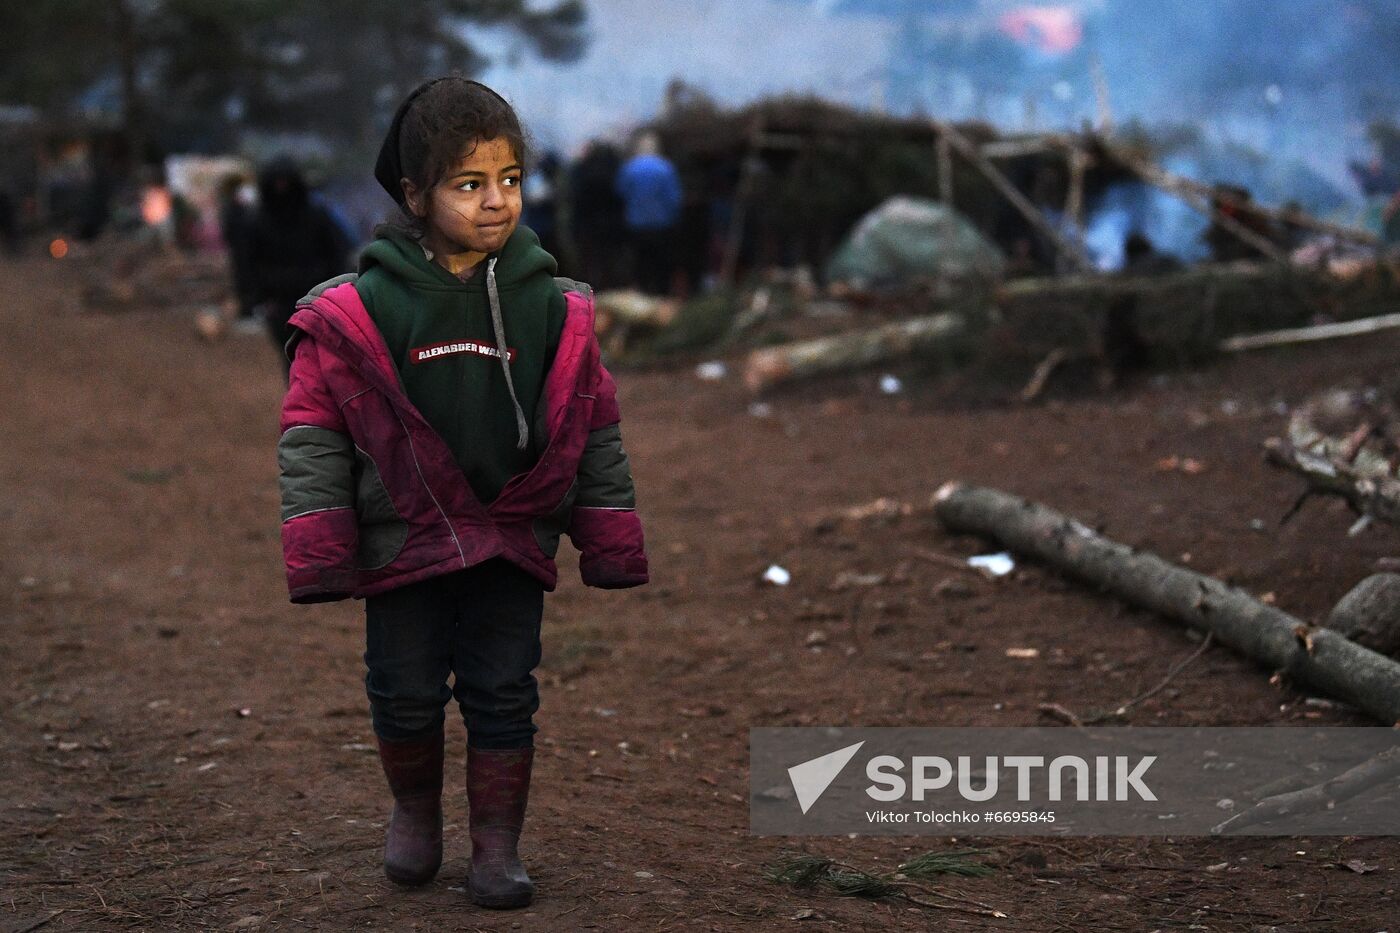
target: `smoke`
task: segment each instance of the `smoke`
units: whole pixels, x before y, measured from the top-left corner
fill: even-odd
[[[900,22],[900,32],[889,51],[890,99],[906,110],[933,112],[955,119],[983,118],[1009,129],[1066,129],[1097,118],[1100,102],[1093,74],[1099,69],[1114,119],[1154,126],[1191,123],[1211,146],[1247,147],[1279,160],[1297,160],[1353,197],[1358,193],[1345,168],[1349,159],[1367,159],[1372,148],[1366,130],[1372,120],[1395,120],[1400,111],[1400,87],[1392,78],[1400,59],[1400,5],[1391,0],[1219,0],[1062,0],[1054,3],[999,0],[930,4],[912,0],[845,0],[834,7],[835,14],[884,15]]]
[[[766,94],[796,91],[903,114],[931,113],[950,119],[984,118],[1004,130],[1067,130],[1099,118],[1102,85],[1115,124],[1139,123],[1152,133],[1187,125],[1190,139],[1167,152],[1172,168],[1199,181],[1245,184],[1263,204],[1295,200],[1318,214],[1359,211],[1361,196],[1347,163],[1371,158],[1370,122],[1400,117],[1400,83],[1392,79],[1400,60],[1400,4],[1392,0],[851,0],[698,0],[683,4],[656,4],[646,0],[590,0],[591,46],[580,62],[565,66],[503,56],[486,77],[510,96],[544,142],[569,151],[598,133],[618,133],[655,113],[669,79],[680,78],[728,105],[741,105]],[[1092,217],[1091,232],[1130,224],[1187,258],[1197,249],[1198,220],[1174,200],[1130,187],[1102,206],[1110,214]]]

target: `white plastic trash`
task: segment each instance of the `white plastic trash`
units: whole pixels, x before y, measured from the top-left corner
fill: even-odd
[[[1009,553],[1004,552],[992,554],[978,555],[968,558],[968,565],[975,568],[986,570],[994,576],[1003,576],[1010,573],[1014,568],[1014,561]]]
[[[705,381],[719,381],[725,378],[727,374],[727,367],[723,361],[709,361],[699,364],[696,368],[695,373],[698,378]]]
[[[791,581],[791,573],[784,568],[776,564],[772,564],[765,572],[762,577],[763,581],[778,586],[787,586]]]
[[[889,374],[885,374],[880,377],[879,386],[882,393],[889,395],[898,394],[903,391],[903,385],[901,380],[896,376]]]

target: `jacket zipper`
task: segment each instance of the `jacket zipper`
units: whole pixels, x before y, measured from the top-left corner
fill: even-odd
[[[463,568],[466,567],[465,556],[457,534],[450,520],[427,481],[417,457],[411,434],[396,407],[391,405],[396,417],[405,433],[405,439],[407,443],[421,482],[447,525],[454,544],[458,552]]]

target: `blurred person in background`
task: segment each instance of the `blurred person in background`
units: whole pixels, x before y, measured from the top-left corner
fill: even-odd
[[[616,188],[624,203],[624,217],[632,255],[634,283],[644,292],[655,295],[671,294],[676,263],[675,252],[676,231],[682,204],[682,191],[678,174],[673,164],[660,153],[659,141],[654,133],[644,133],[638,139],[635,154],[621,166],[617,176]]]
[[[252,228],[255,218],[255,192],[240,174],[229,174],[219,187],[219,231],[227,252],[230,274],[237,307],[235,327],[243,333],[262,328],[254,313],[253,291],[249,258]]]
[[[1244,228],[1271,242],[1279,242],[1279,233],[1267,217],[1252,208],[1252,194],[1246,187],[1230,184],[1217,184],[1212,199],[1212,221],[1201,237],[1210,250],[1212,261],[1221,263],[1266,258],[1257,246],[1243,240],[1221,221],[1222,217],[1232,219]]]
[[[288,324],[297,302],[315,285],[346,271],[350,246],[341,228],[324,208],[313,202],[302,171],[288,158],[279,158],[269,163],[258,177],[259,203],[247,233],[248,295],[253,305],[259,306],[268,334],[275,345],[286,376],[290,364],[283,350],[292,334]]]
[[[605,142],[595,140],[589,142],[569,173],[568,195],[571,233],[577,255],[579,270],[570,270],[600,290],[619,287],[627,275],[623,268],[625,237],[622,200],[614,186],[622,161],[616,149]]]
[[[18,255],[21,247],[18,211],[18,207],[10,192],[4,185],[0,185],[0,245],[6,254],[13,256]]]
[[[523,190],[524,205],[523,222],[536,233],[544,250],[557,258],[560,254],[557,219],[558,205],[558,179],[562,166],[558,157],[553,151],[546,151],[540,157],[535,169],[525,175]]]

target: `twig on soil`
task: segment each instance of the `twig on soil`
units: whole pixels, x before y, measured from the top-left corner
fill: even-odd
[[[911,865],[918,871],[947,874],[960,859],[946,860],[951,856],[960,856],[960,853],[943,853],[942,868],[935,870],[925,857],[922,863],[917,859],[900,866],[902,872],[891,874],[874,874],[839,861],[816,856],[797,855],[769,868],[765,875],[772,881],[800,888],[822,887],[842,896],[864,897],[873,899],[893,897],[921,907],[1007,919],[1007,914],[971,898],[942,891],[909,880],[902,870]],[[976,868],[964,868],[963,873],[976,872]]]
[[[920,547],[913,547],[913,553],[921,559],[949,568],[971,573],[984,578],[991,578],[990,572],[983,569],[971,566],[966,560]]]
[[[1038,711],[1043,714],[1076,728],[1083,728],[1084,722],[1077,714],[1058,703],[1040,703],[1037,707]]]
[[[29,933],[40,928],[56,918],[60,915],[66,912],[66,909],[57,909],[47,916],[32,922],[25,926],[16,929],[11,933]]]
[[[1125,716],[1133,709],[1163,690],[1185,668],[1204,654],[1213,645],[1213,633],[1207,633],[1202,642],[1190,655],[1173,665],[1161,681],[1147,691],[1109,710],[1095,710],[1081,717],[1059,703],[1040,703],[1036,709],[1043,714],[1077,728],[1098,724]]]
[[[1213,633],[1208,632],[1198,647],[1188,656],[1175,664],[1158,684],[1147,691],[1129,700],[1109,711],[1098,711],[1085,717],[1084,722],[1090,725],[1101,723],[1110,719],[1122,717],[1148,699],[1165,689],[1178,674],[1208,651],[1213,645]]]
[[[1056,369],[1070,358],[1065,348],[1057,347],[1046,356],[1036,368],[1032,377],[1020,393],[1020,401],[1025,402],[1034,401],[1043,391],[1049,379]]]

